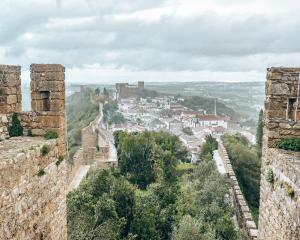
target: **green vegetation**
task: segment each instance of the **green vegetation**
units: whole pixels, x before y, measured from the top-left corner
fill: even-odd
[[[64,156],[59,156],[59,157],[55,164],[57,165],[55,166],[59,166],[62,162],[64,160]]]
[[[42,156],[46,156],[50,151],[50,146],[46,144],[44,144],[41,149],[41,152]]]
[[[22,128],[19,118],[18,120],[18,115],[17,113],[13,113],[12,118],[12,124],[9,128],[8,131],[9,129],[9,136],[11,137],[22,136],[23,134],[23,126]]]
[[[211,98],[207,98],[196,96],[189,98],[182,102],[183,105],[191,109],[195,110],[199,109],[203,109],[207,111],[209,113],[214,113],[214,108],[215,100]],[[217,114],[220,115],[225,115],[231,117],[233,120],[236,116],[235,111],[224,104],[220,102],[217,102]]]
[[[271,169],[270,166],[267,170],[265,178],[267,182],[272,183],[273,183],[274,179],[272,167]]]
[[[249,147],[249,143],[247,139],[240,135],[227,135],[227,134],[223,136],[223,141],[232,164],[234,170],[242,191],[247,201],[252,212],[253,218],[257,222],[258,218],[259,202],[260,180],[260,169],[261,161],[257,153],[257,149],[254,147]]]
[[[261,110],[259,114],[259,117],[257,125],[256,138],[256,144],[258,157],[261,158],[262,154],[263,135],[263,110]]]
[[[89,123],[93,121],[97,116],[99,112],[99,108],[98,105],[91,103],[90,99],[94,92],[92,89],[87,88],[81,92],[75,93],[67,98],[67,121],[68,141],[69,159],[72,159],[75,153],[81,144],[81,129],[89,125]]]
[[[122,114],[118,112],[116,112],[118,109],[118,105],[117,101],[109,100],[108,102],[104,104],[103,109],[104,121],[108,123],[109,125],[114,124],[118,124],[125,123],[126,121],[126,120]]]
[[[182,131],[186,134],[191,136],[192,134],[193,136],[193,132],[191,128],[189,127],[185,127],[185,129],[184,127]]]
[[[286,192],[289,197],[294,198],[295,192],[292,186],[291,186],[287,183],[285,181],[284,186],[284,188]]]
[[[45,169],[40,169],[37,174],[38,177],[40,177],[46,174],[44,170]]]
[[[58,138],[58,133],[53,131],[48,131],[44,136],[45,139],[49,140],[50,139],[54,139]]]
[[[291,137],[293,138],[289,138],[281,139],[281,140],[278,145],[278,148],[286,150],[297,151],[299,152],[300,150],[300,137]]]
[[[114,135],[119,158],[119,167],[115,169],[90,171],[86,180],[75,190],[68,194],[67,203],[68,239],[76,240],[103,239],[113,240],[126,239],[147,240],[172,239],[176,240],[191,239],[226,239],[230,240],[243,239],[239,232],[235,230],[232,220],[233,211],[226,197],[229,193],[230,184],[227,178],[219,175],[212,159],[211,147],[204,147],[208,151],[203,153],[204,157],[201,165],[189,165],[180,163],[187,158],[187,152],[177,137],[167,133],[146,132],[130,134],[120,131]],[[209,146],[216,145],[210,141]]]

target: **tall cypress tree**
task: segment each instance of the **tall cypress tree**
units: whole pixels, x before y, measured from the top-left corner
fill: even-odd
[[[257,128],[256,137],[256,141],[257,153],[260,158],[262,155],[262,150],[263,134],[263,111],[261,108],[259,115],[258,123]]]
[[[22,136],[23,134],[23,127],[21,125],[20,121],[19,121],[17,113],[13,113],[12,118],[12,124],[9,128],[9,133],[10,137]]]

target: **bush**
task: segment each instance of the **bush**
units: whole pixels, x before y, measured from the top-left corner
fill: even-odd
[[[37,176],[41,177],[42,176],[46,174],[44,170],[45,169],[40,169],[37,174]]]
[[[57,132],[49,131],[44,135],[45,140],[46,139],[49,140],[50,139],[54,139],[58,138],[58,133]]]
[[[281,140],[277,146],[278,148],[286,150],[296,151],[300,151],[300,138],[298,137],[295,137],[291,138],[286,138]]]
[[[56,162],[56,166],[59,166],[64,159],[64,156],[59,156],[58,160]]]
[[[43,145],[42,149],[41,147],[41,152],[42,156],[46,156],[50,151],[50,149],[49,145],[45,145],[47,144]]]
[[[13,113],[12,118],[12,125],[13,126],[9,127],[9,136],[11,137],[22,136],[23,134],[23,127],[21,125],[20,121],[19,121],[17,113]]]
[[[265,179],[266,179],[267,182],[272,183],[273,183],[274,180],[273,171],[271,168],[268,168]]]
[[[288,195],[289,196],[292,198],[294,197],[295,193],[294,189],[292,188],[293,187],[288,184],[289,183],[284,183],[284,187],[286,191],[286,192]]]
[[[27,136],[32,137],[33,137],[32,130],[30,128],[27,133]]]

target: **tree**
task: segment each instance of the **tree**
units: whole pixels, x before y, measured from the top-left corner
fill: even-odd
[[[22,136],[23,134],[23,126],[22,128],[19,118],[18,120],[18,115],[17,113],[13,113],[12,118],[12,124],[9,128],[9,133],[10,137]]]
[[[257,153],[259,157],[260,158],[262,154],[262,150],[263,136],[263,111],[261,108],[259,115],[258,123],[257,126],[256,139]]]
[[[108,90],[104,87],[103,91],[103,95],[107,98],[105,99],[109,99],[109,94]]]
[[[178,224],[179,225],[175,227],[172,234],[172,239],[175,240],[186,240],[188,235],[188,239],[191,240],[201,240],[203,236],[201,229],[202,229],[202,224],[199,219],[195,219],[188,215],[184,216],[183,217]],[[207,240],[212,239],[212,240],[216,238],[206,238]]]
[[[100,90],[101,89],[97,88],[95,90],[95,95],[99,96],[100,94]]]
[[[193,132],[191,128],[189,127],[185,127],[184,129],[183,127],[183,132],[186,134],[191,136],[192,134],[193,136]]]

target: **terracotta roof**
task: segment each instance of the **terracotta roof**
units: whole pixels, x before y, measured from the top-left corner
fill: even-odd
[[[199,116],[199,120],[206,121],[212,121],[221,120],[223,119],[218,116],[211,114],[209,115],[201,115]]]

